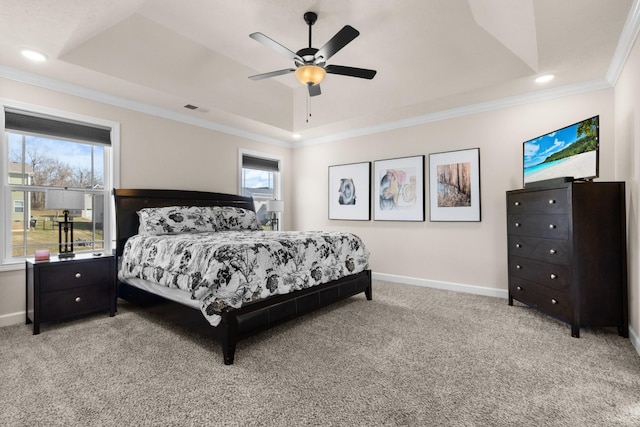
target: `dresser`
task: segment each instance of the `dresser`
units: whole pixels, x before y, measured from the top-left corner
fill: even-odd
[[[625,182],[557,182],[553,184],[539,184],[534,187],[507,192],[508,276],[508,301],[510,306],[516,300],[570,324],[572,337],[579,337],[581,327],[617,327],[619,335],[628,337]]]
[[[33,323],[33,335],[38,334],[40,330],[40,324],[44,322],[54,322],[65,319],[102,311],[108,312],[111,317],[115,315],[116,303],[115,257],[111,255],[78,254],[75,258],[65,259],[59,259],[54,257],[50,260],[44,261],[26,260],[26,324]]]

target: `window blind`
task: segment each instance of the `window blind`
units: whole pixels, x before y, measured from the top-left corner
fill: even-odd
[[[102,144],[107,145],[111,145],[111,128],[107,127],[69,120],[26,111],[11,109],[5,109],[5,128],[9,130],[39,134]]]
[[[260,170],[266,171],[279,172],[279,161],[277,160],[261,158],[243,154],[242,159],[242,167],[244,168]]]

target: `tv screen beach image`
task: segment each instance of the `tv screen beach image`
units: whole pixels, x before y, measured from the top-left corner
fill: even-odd
[[[524,183],[528,183],[538,181],[561,177],[571,177],[575,179],[587,179],[597,177],[598,159],[598,116],[591,118],[531,140],[524,143],[523,147]]]

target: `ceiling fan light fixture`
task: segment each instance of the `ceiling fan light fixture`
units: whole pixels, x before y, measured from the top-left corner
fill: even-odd
[[[326,69],[317,65],[309,64],[298,67],[295,71],[296,78],[303,84],[307,86],[314,86],[320,84],[324,79],[326,75]]]

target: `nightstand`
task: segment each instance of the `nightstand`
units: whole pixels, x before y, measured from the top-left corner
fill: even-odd
[[[72,259],[59,259],[53,255],[49,261],[36,261],[32,259],[26,260],[26,324],[33,323],[33,335],[40,333],[40,322],[54,322],[65,319],[102,311],[108,311],[110,316],[115,316],[116,301],[115,259],[113,255],[78,254]]]

